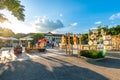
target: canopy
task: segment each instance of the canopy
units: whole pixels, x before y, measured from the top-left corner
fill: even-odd
[[[21,38],[18,40],[32,40],[34,39],[28,36],[26,37]]]
[[[7,40],[7,38],[0,36],[0,39],[5,40]]]
[[[43,39],[39,39],[38,42],[46,42],[48,40],[45,38],[41,38]]]
[[[7,37],[9,38],[5,38],[10,41],[10,44],[13,48],[14,44],[15,46],[14,41],[19,39],[12,37]]]
[[[19,40],[16,38],[12,37],[8,37],[7,40]]]

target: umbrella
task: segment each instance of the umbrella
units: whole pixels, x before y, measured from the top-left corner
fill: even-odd
[[[32,40],[34,39],[29,36],[25,37],[19,39],[20,41],[19,43],[23,43],[21,42],[23,39],[23,41],[27,41]],[[27,44],[27,43],[26,42],[26,44]]]
[[[13,46],[13,42],[14,40],[18,40],[18,39],[13,37],[9,37],[6,39],[11,41],[12,48]]]
[[[0,39],[5,40],[7,40],[7,38],[0,36]]]
[[[24,37],[22,38],[18,39],[20,40],[33,40],[33,38],[29,37]]]
[[[44,39],[39,39],[38,42],[45,42],[49,39],[46,38],[42,38]]]
[[[7,40],[19,40],[13,37],[8,37]]]

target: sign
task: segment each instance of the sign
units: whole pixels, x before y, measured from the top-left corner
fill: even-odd
[[[107,45],[109,44],[109,41],[104,41],[104,44]]]
[[[93,43],[95,44],[93,45],[97,45],[97,41],[95,39]]]
[[[90,37],[91,39],[95,39],[96,37],[93,33]]]
[[[91,41],[89,41],[88,44],[91,45],[94,43]]]
[[[99,49],[104,49],[104,46],[100,44],[96,47]]]
[[[107,40],[111,40],[111,36],[109,35],[107,36],[106,37]]]

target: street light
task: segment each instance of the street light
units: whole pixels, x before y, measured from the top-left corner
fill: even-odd
[[[79,33],[79,41],[80,49],[79,47],[80,51],[82,48],[81,47],[82,41],[81,43],[82,34]]]
[[[81,37],[80,33],[75,35],[78,37],[76,37],[77,39],[76,38],[77,48],[77,53],[79,53],[80,46],[78,49],[78,44],[82,45],[80,44],[81,42]]]
[[[66,47],[66,55],[69,51],[69,56],[71,53],[71,41],[72,43],[71,39],[72,41],[71,36],[72,38],[72,33],[66,33],[66,44],[67,42]],[[73,45],[72,47],[72,55],[73,53]]]

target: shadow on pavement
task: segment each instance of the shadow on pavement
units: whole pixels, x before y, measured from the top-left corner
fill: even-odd
[[[112,57],[120,58],[120,53],[113,52],[109,52],[105,55]]]
[[[49,57],[40,56],[43,58],[47,60],[49,60],[53,62],[57,62],[63,64],[70,64],[70,63],[60,59],[53,57],[47,56]]]
[[[57,66],[53,64],[51,66],[50,62],[48,66],[47,63],[49,63],[45,60],[39,59],[41,60],[37,59],[36,60],[40,62],[38,62],[30,60],[23,61],[19,61],[9,62],[8,69],[0,76],[0,80],[108,80],[108,78],[107,78],[102,75],[90,70],[86,68],[79,67],[74,65],[66,65],[65,61],[61,66]],[[50,60],[49,60],[49,61],[53,62]],[[63,62],[62,60],[61,62]],[[51,69],[52,67],[52,71]]]
[[[102,60],[98,61],[92,61],[91,60],[89,61],[90,60],[86,61],[92,64],[106,67],[112,68],[116,68],[120,69],[120,59],[110,58],[109,57]]]

